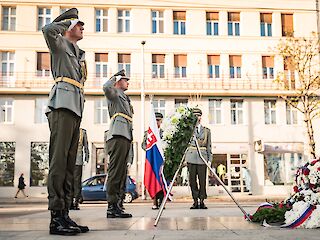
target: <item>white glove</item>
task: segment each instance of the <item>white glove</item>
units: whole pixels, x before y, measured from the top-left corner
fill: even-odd
[[[78,19],[72,19],[74,20],[69,20],[71,21],[71,25],[69,26],[68,31],[71,31],[76,25],[79,21]]]
[[[127,168],[130,168],[131,167],[131,163],[127,163]]]

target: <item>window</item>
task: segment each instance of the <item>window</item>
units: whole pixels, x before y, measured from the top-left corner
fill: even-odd
[[[260,13],[260,28],[261,36],[272,36],[272,13]]]
[[[37,76],[42,77],[46,76],[50,76],[50,54],[47,52],[37,52]]]
[[[221,124],[222,122],[222,100],[220,99],[209,99],[209,123],[212,124]]]
[[[165,55],[163,54],[152,54],[152,78],[164,78],[164,71]]]
[[[298,110],[291,105],[287,103],[286,104],[286,119],[287,125],[296,125],[297,123]],[[294,105],[295,103],[296,107],[298,103],[297,102],[293,102]]]
[[[94,123],[97,124],[107,124],[108,122],[109,115],[108,114],[108,108],[106,99],[102,98],[102,99],[95,100],[94,104],[95,104],[94,110],[95,112],[94,119]]]
[[[290,57],[285,57],[284,62],[284,72],[285,76],[284,83],[286,88],[289,89],[295,89],[295,65],[294,60]]]
[[[207,12],[206,15],[206,25],[207,35],[215,35],[215,36],[219,35],[219,12]]]
[[[231,124],[234,125],[239,124],[243,124],[243,100],[232,100],[230,101],[231,105]]]
[[[118,32],[130,32],[130,10],[118,10]]]
[[[292,37],[294,36],[293,23],[293,14],[281,14],[282,28],[282,36]]]
[[[231,36],[240,36],[240,13],[238,12],[229,12],[228,15],[228,35]]]
[[[274,79],[274,57],[272,56],[262,56],[262,69],[263,79]]]
[[[161,11],[153,10],[151,14],[152,14],[152,33],[163,33],[164,31],[164,24],[163,11]]]
[[[118,69],[119,71],[123,69],[125,69],[126,73],[126,76],[130,77],[130,71],[131,59],[131,55],[129,54],[118,54]]]
[[[31,159],[30,170],[31,174],[30,179],[30,186],[47,186],[47,181],[49,169],[49,144],[46,142],[31,142]]]
[[[13,101],[12,99],[0,98],[0,123],[13,123]]]
[[[108,63],[108,53],[95,53],[95,59],[96,73],[96,77],[99,78],[107,77]]]
[[[301,153],[269,153],[264,155],[265,181],[265,185],[285,185],[294,183],[294,180],[297,167],[303,165],[303,157]]]
[[[15,31],[16,29],[16,7],[6,6],[4,7],[2,7],[2,25],[1,30],[6,31]]]
[[[208,77],[211,78],[220,78],[220,56],[218,55],[209,55],[207,56],[208,62]]]
[[[182,55],[183,54],[179,55],[174,55],[174,66],[175,78],[185,78],[187,75],[186,70],[187,72],[187,55]]]
[[[174,32],[174,34],[181,35],[185,35],[186,33],[186,12],[184,11],[174,11],[173,14]]]
[[[108,32],[108,10],[106,9],[95,9],[96,21],[96,32]]]
[[[276,100],[264,100],[264,108],[265,120],[265,124],[276,124]]]
[[[14,178],[14,172],[15,152],[15,142],[0,142],[0,186],[13,186]]]
[[[38,8],[38,31],[41,31],[42,27],[50,23],[51,21],[51,8]]]
[[[241,56],[235,55],[230,55],[229,57],[230,73],[230,78],[241,78]]]
[[[36,98],[35,101],[35,123],[47,123],[47,118],[45,114],[47,107],[48,99],[46,98]]]
[[[14,80],[13,75],[14,77],[14,72],[15,64],[14,66],[15,57],[15,53],[13,52],[0,52],[1,54],[1,60],[0,58],[1,64],[1,73],[0,78],[6,81],[9,81]],[[10,84],[10,82],[7,83]]]
[[[165,100],[153,100],[152,103],[154,108],[154,112],[159,112],[165,116],[165,107],[166,103]]]
[[[180,106],[187,106],[188,104],[188,99],[175,99],[175,108],[178,108]]]

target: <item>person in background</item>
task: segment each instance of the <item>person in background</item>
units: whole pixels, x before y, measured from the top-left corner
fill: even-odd
[[[24,197],[28,197],[29,196],[25,194],[24,190],[26,185],[24,181],[24,176],[23,178],[24,174],[22,172],[19,178],[18,186],[18,190],[17,193],[16,193],[14,198],[17,198],[19,192],[21,191],[24,196]]]
[[[242,172],[243,178],[245,181],[245,185],[249,195],[252,195],[251,179],[251,176],[249,171],[245,165],[243,168],[242,166]]]

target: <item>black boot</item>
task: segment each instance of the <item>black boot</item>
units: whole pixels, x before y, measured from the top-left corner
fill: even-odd
[[[123,204],[123,199],[121,199],[118,201],[118,205],[121,210],[125,210],[125,208]]]
[[[80,210],[79,203],[80,202],[76,199],[74,202],[74,204],[73,207],[74,205],[74,210]]]
[[[190,208],[191,209],[198,209],[199,207],[198,200],[196,199],[194,199],[194,203],[193,204]]]
[[[69,217],[69,211],[67,210],[63,210],[63,214],[65,221],[71,226],[69,227],[78,228],[82,234],[83,233],[90,231],[88,230],[90,229],[86,226],[83,226],[79,225],[75,222]]]
[[[126,214],[123,210],[122,211],[119,207],[117,203],[110,204],[109,202],[107,212],[107,218],[131,218],[132,216],[131,214],[127,213]]]
[[[200,199],[200,204],[199,208],[202,209],[209,209],[207,207],[204,203],[204,199]]]
[[[80,229],[78,228],[71,228],[64,218],[61,210],[52,210],[51,213],[51,220],[49,228],[49,233],[55,235],[64,235],[69,236],[78,234],[80,231]]]

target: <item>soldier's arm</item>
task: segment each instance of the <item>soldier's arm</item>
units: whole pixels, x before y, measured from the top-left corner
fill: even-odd
[[[85,155],[85,162],[88,163],[89,159],[89,153],[88,142],[86,130],[83,130],[83,144]]]
[[[147,142],[147,131],[144,132],[144,137],[142,143],[141,144],[141,148],[144,150],[146,150]]]
[[[113,99],[117,97],[118,96],[116,88],[114,86],[116,82],[116,80],[115,76],[114,76],[109,79],[109,80],[105,82],[103,86],[103,90],[105,94],[105,96],[109,99]]]
[[[131,143],[130,149],[128,154],[127,163],[127,167],[129,163],[130,167],[131,166],[133,162],[134,154],[133,143]]]
[[[207,152],[208,160],[210,163],[212,158],[211,145],[211,132],[209,128],[207,128],[208,133],[207,144]]]
[[[59,22],[53,22],[49,24],[44,26],[42,29],[43,34],[46,41],[47,45],[51,52],[54,52],[61,48],[61,42],[63,33],[66,31],[71,24],[71,21],[69,20],[65,21]]]

